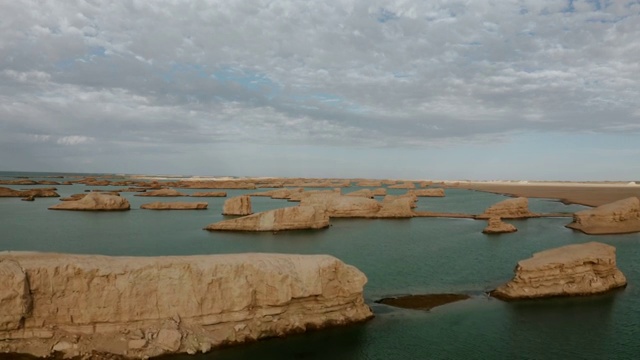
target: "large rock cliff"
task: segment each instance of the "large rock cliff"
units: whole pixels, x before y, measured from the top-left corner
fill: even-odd
[[[242,195],[227,199],[224,203],[223,208],[222,215],[228,215],[243,216],[253,214],[250,196],[246,195]]]
[[[329,219],[325,210],[319,207],[309,206],[295,206],[262,212],[234,219],[226,220],[211,224],[203,229],[213,231],[275,231],[288,230],[311,229],[317,229],[324,228],[329,226]]]
[[[567,225],[567,227],[581,231],[587,234],[615,234],[640,232],[640,200],[636,197],[631,197],[600,206],[596,208],[582,211],[575,213],[573,218],[573,222]]]
[[[505,219],[516,219],[532,217],[536,215],[529,211],[528,204],[528,199],[524,197],[519,197],[517,198],[507,199],[493,205],[486,209],[484,213],[477,216],[477,218],[484,219],[488,219],[492,217],[499,217]]]
[[[144,358],[170,353],[188,353],[205,352],[217,346],[245,342],[267,337],[280,336],[319,328],[363,321],[373,316],[362,296],[363,287],[367,280],[363,273],[333,257],[325,255],[246,254],[160,257],[117,257],[16,252],[0,252],[0,345],[0,353],[28,353],[38,356],[46,356],[58,350],[68,357],[85,355],[94,352],[138,358]]]
[[[515,276],[511,281],[499,287],[490,294],[495,297],[507,300],[548,297],[587,295],[601,293],[626,285],[626,278],[616,266],[615,247],[595,242],[581,244],[569,245],[540,252],[534,254],[532,258],[520,261],[515,268]]]

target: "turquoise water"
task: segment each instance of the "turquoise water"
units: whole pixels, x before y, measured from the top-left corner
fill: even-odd
[[[46,208],[60,201],[54,198],[25,202],[15,198],[0,198],[0,250],[28,250],[93,254],[149,256],[254,252],[271,252],[333,255],[365,272],[369,280],[364,296],[377,317],[364,324],[263,341],[195,356],[174,356],[173,359],[447,359],[455,358],[580,359],[588,358],[634,359],[640,348],[640,263],[640,234],[609,236],[588,236],[565,228],[568,218],[549,218],[511,221],[520,230],[512,234],[490,236],[480,233],[486,222],[464,219],[419,218],[399,220],[334,219],[330,228],[322,230],[269,233],[220,233],[201,230],[208,224],[224,219],[220,213],[225,198],[179,198],[180,201],[207,201],[210,209],[203,211],[151,211],[139,209],[140,204],[160,199],[135,197],[133,193],[122,193],[133,204],[129,212],[100,213],[51,211]],[[483,293],[509,280],[517,261],[543,249],[594,240],[617,246],[618,266],[629,280],[628,288],[601,296],[508,303],[486,297]],[[419,198],[418,210],[477,213],[505,197],[499,195],[448,188],[445,198]],[[468,293],[472,299],[436,308],[428,312],[393,308],[373,302],[389,295],[441,292]],[[544,199],[530,199],[530,210],[538,212],[571,212],[585,208]],[[297,205],[286,201],[254,197],[251,202],[255,211]],[[72,185],[56,187],[62,196],[83,192],[94,187]],[[232,196],[261,190],[226,190]],[[400,195],[405,190],[389,190]],[[31,186],[10,186],[17,189]],[[187,193],[201,190],[183,190]]]

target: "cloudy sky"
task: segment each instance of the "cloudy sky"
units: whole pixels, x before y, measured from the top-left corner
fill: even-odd
[[[617,0],[383,1],[372,0],[282,1],[204,0],[38,1],[0,1],[0,171],[60,171],[212,175],[464,179],[640,180],[640,1]]]

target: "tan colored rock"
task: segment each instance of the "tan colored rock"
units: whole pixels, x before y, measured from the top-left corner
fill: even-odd
[[[286,189],[281,189],[269,191],[265,191],[253,193],[249,194],[249,196],[264,197],[269,197],[273,199],[288,199],[294,194],[300,193],[305,190],[302,188],[298,188],[292,189],[284,188]]]
[[[382,218],[410,218],[416,216],[412,210],[415,203],[411,197],[404,196],[400,196],[390,201],[383,202],[382,207],[373,217]]]
[[[209,204],[205,202],[154,202],[152,203],[143,204],[139,207],[142,209],[157,210],[206,210]]]
[[[225,201],[222,214],[225,215],[233,215],[242,216],[249,215],[253,214],[250,196],[246,195],[243,195],[230,198]]]
[[[425,188],[433,184],[433,182],[431,181],[423,181],[419,182],[419,187],[421,188]]]
[[[581,231],[587,234],[618,234],[640,232],[640,200],[636,197],[630,197],[594,208],[574,213],[573,222],[566,226],[570,228]]]
[[[67,197],[58,199],[61,201],[76,201],[81,199],[85,197],[86,195],[86,193],[80,193],[76,194],[73,194]]]
[[[402,195],[386,195],[383,199],[383,205],[387,203],[390,203],[395,201],[398,199],[402,198],[406,198],[410,199],[411,207],[412,208],[416,208],[418,199],[416,195],[415,195],[411,190],[406,193]]]
[[[190,195],[192,197],[226,197],[228,193],[224,192],[196,192]]]
[[[560,296],[570,296],[587,295],[601,293],[626,285],[626,278],[616,266],[615,247],[595,242],[590,242],[583,244],[569,245],[536,253],[530,258],[519,262],[515,269],[515,276],[511,281],[493,291],[492,296],[507,300]]]
[[[403,183],[397,184],[388,186],[389,189],[415,189],[415,183],[411,182],[405,182]]]
[[[375,200],[366,198],[350,196],[343,196],[336,193],[317,193],[302,199],[300,206],[313,206],[325,208],[329,217],[374,217],[383,206]]]
[[[477,216],[480,219],[488,219],[492,217],[499,217],[505,219],[518,219],[531,217],[536,215],[529,211],[528,204],[528,199],[524,197],[518,197],[504,200],[493,205],[486,209],[484,213]]]
[[[39,188],[24,190],[15,190],[8,188],[4,187],[0,187],[0,197],[59,197],[59,194],[52,188]]]
[[[411,190],[412,193],[419,197],[443,197],[445,196],[445,192],[443,188],[434,188],[432,189],[425,189]]]
[[[294,192],[289,195],[288,200],[294,202],[301,201],[307,197],[319,195],[324,196],[337,196],[341,195],[341,188],[336,188],[332,190],[314,190],[298,192]]]
[[[376,196],[386,196],[387,194],[387,190],[384,188],[377,188],[373,190],[373,195]]]
[[[48,208],[51,210],[70,210],[93,211],[113,211],[128,210],[130,209],[130,205],[127,199],[116,195],[109,195],[96,192],[91,192],[81,199],[74,201],[66,201]]]
[[[503,222],[500,217],[491,217],[488,221],[487,227],[484,228],[483,233],[488,234],[510,233],[518,231],[514,225],[507,223]]]
[[[180,181],[175,184],[175,187],[181,188],[198,189],[256,189],[256,184],[252,182],[241,180],[209,180],[195,181],[189,180],[191,181]]]
[[[53,350],[59,350],[66,356],[99,352],[108,357],[146,358],[172,353],[207,351],[218,346],[254,341],[266,337],[281,336],[329,326],[344,325],[369,319],[373,316],[361,295],[367,277],[355,268],[327,255],[250,254],[148,257],[117,257],[18,252],[0,252],[0,310],[0,353],[26,353],[41,357],[49,356]]]
[[[351,196],[362,197],[366,198],[373,199],[375,196],[373,191],[369,189],[360,189],[362,190],[357,190],[352,192],[346,193],[345,196]]]
[[[360,187],[380,187],[382,186],[382,182],[378,180],[362,180],[356,183],[356,185]]]
[[[189,196],[174,189],[166,188],[168,189],[161,189],[157,190],[147,191],[143,193],[136,194],[133,196],[148,197],[172,197]]]
[[[226,220],[216,223],[208,225],[204,230],[217,231],[276,231],[306,229],[317,229],[324,228],[329,226],[329,218],[324,210],[320,207],[302,206],[289,207],[262,212],[234,219]]]

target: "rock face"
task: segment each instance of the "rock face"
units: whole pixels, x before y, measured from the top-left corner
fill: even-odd
[[[288,199],[294,194],[300,193],[305,190],[302,188],[298,188],[294,189],[282,189],[267,191],[252,193],[248,195],[250,196],[265,197],[269,197],[273,199]]]
[[[403,196],[399,196],[383,202],[382,207],[375,215],[375,217],[382,218],[410,218],[416,216],[412,210],[413,204],[414,206],[414,201],[412,197]]]
[[[491,217],[488,221],[487,228],[486,226],[482,233],[489,234],[511,233],[517,231],[517,229],[514,225],[507,223],[503,222],[500,217]]]
[[[593,209],[585,210],[575,213],[573,218],[573,222],[566,226],[570,228],[581,231],[587,234],[616,234],[640,232],[640,200],[636,197],[629,198],[602,205]]]
[[[363,321],[373,316],[362,296],[363,287],[367,280],[363,273],[333,257],[325,255],[246,254],[160,257],[117,257],[16,252],[0,252],[0,353],[26,353],[43,357],[60,350],[65,357],[81,357],[94,351],[132,358],[145,358],[171,353],[188,353],[205,352],[217,346],[246,342],[266,337],[281,336],[313,329]]]
[[[204,210],[208,208],[208,203],[204,202],[154,202],[152,203],[148,203],[140,206],[141,209],[158,210]]]
[[[412,190],[412,193],[419,197],[444,197],[445,193],[444,189],[440,188],[434,188],[432,189],[426,189]]]
[[[308,205],[324,207],[329,217],[374,217],[383,206],[375,200],[361,197],[349,196],[344,196],[337,194],[318,194],[302,199],[301,205]]]
[[[222,214],[225,215],[235,215],[242,216],[249,215],[253,214],[250,197],[248,195],[239,196],[230,198],[225,201]]]
[[[535,216],[535,214],[531,213],[528,208],[528,199],[524,197],[517,197],[519,198],[508,199],[497,203],[486,209],[484,213],[477,216],[478,218],[485,219],[493,217],[499,217],[505,219],[517,219]]]
[[[532,258],[520,261],[515,268],[515,276],[511,281],[493,291],[492,296],[506,300],[562,296],[590,295],[604,292],[626,285],[626,278],[616,266],[615,248],[609,245],[594,242],[584,244],[570,245],[535,253]]]
[[[323,208],[311,206],[295,206],[262,212],[234,219],[226,220],[216,223],[208,225],[204,230],[217,231],[275,231],[305,229],[317,229],[324,228],[329,226],[329,218]]]
[[[109,195],[96,192],[91,192],[79,200],[71,201],[65,201],[48,208],[51,210],[71,210],[94,211],[109,211],[130,210],[130,204],[127,199],[116,195]]]
[[[0,197],[59,197],[59,194],[55,190],[51,188],[47,188],[23,190],[15,190],[8,188],[4,187],[0,187]]]
[[[181,193],[178,191],[174,189],[161,189],[157,190],[149,191],[142,193],[133,195],[135,196],[146,197],[173,197],[188,196],[185,194]]]
[[[404,182],[404,183],[392,185],[388,186],[389,189],[415,189],[415,183],[411,182]]]
[[[224,192],[196,192],[190,195],[192,197],[226,197],[228,193]]]
[[[375,195],[373,191],[369,189],[362,189],[347,193],[346,192],[345,196],[351,196],[362,197],[366,198],[373,199]]]

